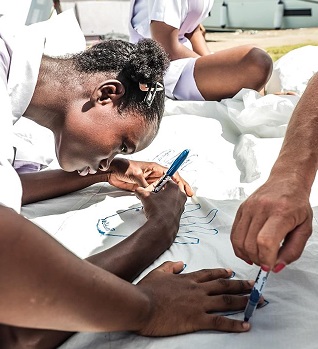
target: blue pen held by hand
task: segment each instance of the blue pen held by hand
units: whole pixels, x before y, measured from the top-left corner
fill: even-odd
[[[253,288],[250,295],[249,300],[244,312],[244,322],[248,322],[257,306],[265,286],[269,273],[261,269],[260,270],[258,274]]]
[[[177,157],[168,170],[165,174],[159,181],[156,185],[153,190],[153,192],[158,193],[167,182],[174,174],[178,170],[181,165],[185,160],[189,153],[189,151],[190,150],[186,149]]]

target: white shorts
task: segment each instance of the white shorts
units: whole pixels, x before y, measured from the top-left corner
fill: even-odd
[[[197,58],[185,58],[183,59],[179,59],[171,62],[168,70],[165,76],[165,83],[166,93],[167,97],[174,99],[180,100],[199,101],[203,101],[205,100],[198,89],[194,77],[194,66]]]

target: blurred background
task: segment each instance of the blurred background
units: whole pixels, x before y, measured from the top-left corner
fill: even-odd
[[[318,0],[215,0],[213,7],[208,16],[202,23],[202,32],[207,42],[209,49],[213,52],[235,46],[246,44],[254,44],[266,50],[272,57],[274,61],[291,50],[306,45],[318,46]],[[6,14],[19,24],[29,24],[45,20],[63,11],[71,9],[75,11],[76,17],[85,36],[88,45],[107,38],[119,38],[128,41],[129,0],[79,0],[75,1],[67,0],[11,0],[0,2],[0,16]]]

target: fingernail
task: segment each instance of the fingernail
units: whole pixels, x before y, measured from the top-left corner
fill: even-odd
[[[269,272],[270,271],[270,267],[266,265],[261,265],[261,269],[266,272]]]
[[[185,264],[184,262],[183,267],[178,273],[179,274],[183,272],[187,266],[186,262]]]
[[[235,278],[236,273],[230,269],[226,269],[226,271],[230,274],[232,275],[228,276],[229,279],[233,278],[234,276]]]
[[[243,322],[242,325],[242,327],[246,330],[250,329],[250,324],[247,322]]]
[[[285,268],[286,264],[282,262],[278,264],[274,267],[273,272],[277,273],[281,271],[281,270]]]
[[[253,287],[255,283],[255,280],[247,280],[247,281],[250,285],[251,286]]]
[[[268,301],[264,299],[265,300],[261,303],[258,303],[257,305],[257,309],[258,309],[265,307],[268,303],[269,305],[269,301]]]

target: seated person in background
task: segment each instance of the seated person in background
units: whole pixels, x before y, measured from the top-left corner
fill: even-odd
[[[14,28],[2,16],[0,20],[0,179],[0,349],[36,348],[41,349],[55,349],[76,331],[133,331],[146,336],[165,336],[209,329],[237,332],[248,331],[249,324],[214,314],[219,311],[245,309],[252,282],[228,279],[232,271],[225,269],[204,270],[176,276],[183,269],[183,262],[167,262],[149,274],[136,285],[130,283],[173,243],[177,233],[187,194],[192,195],[192,189],[177,173],[158,194],[144,188],[164,175],[166,168],[154,163],[133,161],[117,157],[118,154],[131,154],[148,146],[157,134],[164,109],[163,77],[169,61],[164,51],[154,40],[146,39],[134,44],[118,40],[104,41],[82,52],[62,57],[52,57],[42,54],[46,43],[44,22],[29,26],[14,36]],[[121,189],[134,191],[142,203],[148,221],[126,239],[110,249],[82,260],[73,254],[40,228],[20,214],[20,205],[63,195],[104,180]],[[56,153],[61,169],[19,174],[14,169],[14,151],[12,147],[12,125],[21,117],[26,117],[54,132]],[[28,50],[21,50],[21,41],[27,44]]]
[[[165,78],[166,95],[170,98],[181,100],[219,100],[232,97],[243,88],[248,88],[261,91],[270,77],[272,70],[272,61],[269,55],[263,50],[252,45],[239,46],[210,54],[199,25],[207,16],[212,7],[214,0],[168,0],[131,0],[131,14],[129,26],[131,42],[135,43],[142,38],[152,38],[160,43],[169,55],[171,63]]]

